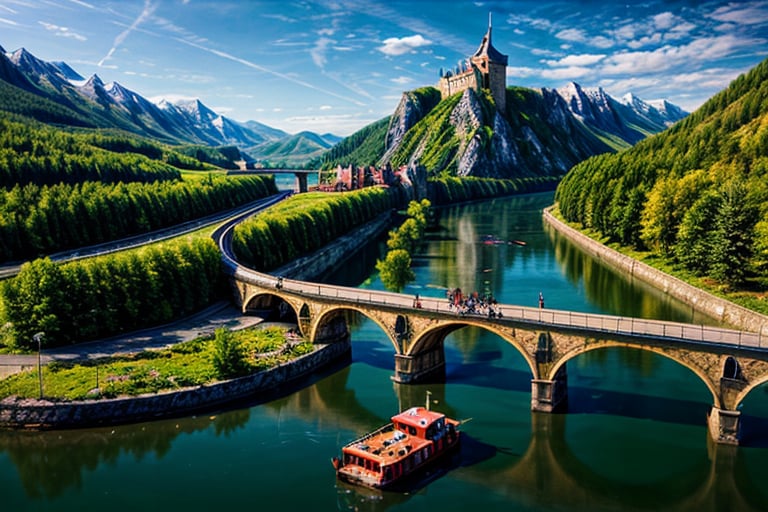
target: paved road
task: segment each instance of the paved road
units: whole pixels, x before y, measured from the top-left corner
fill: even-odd
[[[128,333],[102,340],[62,347],[43,350],[41,356],[43,364],[53,361],[71,361],[81,359],[94,359],[121,353],[134,353],[149,349],[164,348],[180,342],[191,340],[205,334],[212,334],[218,327],[226,327],[232,330],[241,329],[252,326],[263,321],[260,317],[242,315],[239,309],[227,302],[222,301],[194,315],[166,325]],[[28,367],[37,365],[38,357],[36,353],[26,355],[0,355],[0,378]]]

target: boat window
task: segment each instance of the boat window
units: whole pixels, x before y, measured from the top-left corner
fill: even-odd
[[[410,434],[411,435],[415,436],[416,434],[416,428],[412,426],[408,426],[408,431]]]

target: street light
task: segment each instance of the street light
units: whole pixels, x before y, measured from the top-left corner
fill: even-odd
[[[39,389],[39,397],[42,401],[43,395],[43,379],[42,375],[41,352],[41,344],[44,337],[44,332],[39,332],[33,335],[33,340],[37,342],[38,348],[38,367]]]

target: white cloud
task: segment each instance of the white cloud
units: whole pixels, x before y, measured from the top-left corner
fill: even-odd
[[[418,48],[432,44],[431,41],[426,39],[419,34],[400,38],[388,38],[383,41],[383,45],[377,49],[386,55],[392,56],[396,56],[411,52]]]
[[[727,5],[719,8],[712,13],[709,17],[722,22],[729,22],[746,25],[759,24],[764,23],[768,16],[768,5],[764,2],[751,2],[747,3],[730,3]]]
[[[94,9],[96,8],[92,5],[83,1],[79,0],[68,0],[73,3],[87,8]]]
[[[607,56],[604,54],[583,54],[579,55],[570,55],[558,60],[548,60],[544,62],[552,67],[567,66],[588,66],[594,64],[602,60]]]
[[[99,61],[98,66],[102,67],[107,60],[110,59],[119,46],[123,43],[130,33],[137,29],[139,25],[152,15],[157,6],[152,6],[148,0],[145,0],[144,7],[139,15],[128,28],[119,34],[114,40],[113,45],[105,56]]]
[[[675,15],[669,12],[664,12],[653,16],[653,24],[657,30],[663,30],[670,29],[676,23],[677,19]]]
[[[398,76],[400,77],[392,78],[391,81],[393,82],[402,85],[404,85],[412,82],[413,80],[412,78],[404,76]]]
[[[323,111],[332,110],[332,107],[329,105],[321,105],[319,108],[319,110]]]
[[[577,66],[570,66],[570,67],[551,69],[546,69],[541,71],[541,76],[548,79],[556,79],[560,80],[565,79],[573,79],[580,78],[587,75],[593,71],[589,68]]]
[[[2,18],[0,18],[0,23],[4,23],[10,25],[16,26],[19,24],[14,21],[8,19]]]
[[[336,41],[328,38],[322,37],[315,42],[315,46],[310,50],[310,54],[312,59],[316,66],[322,69],[325,65],[327,63],[327,59],[325,54],[328,47]]]
[[[72,38],[81,41],[85,41],[88,39],[86,37],[80,34],[73,32],[67,27],[60,26],[53,24],[40,21],[38,23],[43,26],[47,30],[53,32],[56,36]]]
[[[581,29],[565,29],[560,31],[555,34],[555,37],[562,40],[574,42],[586,42],[587,38],[586,32]]]
[[[508,77],[525,78],[538,75],[539,71],[533,68],[527,67],[518,67],[508,66],[506,70],[506,74]]]
[[[653,73],[675,68],[693,62],[707,62],[715,59],[727,57],[739,49],[745,47],[757,47],[765,43],[757,40],[736,37],[735,35],[728,34],[720,36],[698,39],[686,45],[678,46],[666,45],[653,51],[635,52],[624,52],[612,55],[606,59],[603,72],[609,74],[634,74]]]

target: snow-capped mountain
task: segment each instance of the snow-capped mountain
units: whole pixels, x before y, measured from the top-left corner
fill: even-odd
[[[45,82],[57,90],[70,84],[58,67],[45,61],[40,60],[30,53],[24,48],[20,48],[8,56],[9,60],[23,73],[30,78],[34,83],[39,84]]]
[[[243,148],[290,136],[285,132],[256,122],[240,123],[216,113],[198,100],[182,101],[173,104],[164,100],[157,104],[116,82],[105,83],[97,74],[85,79],[65,62],[47,62],[39,59],[23,48],[9,54],[0,46],[0,79],[41,98],[38,102],[54,102],[65,108],[64,114],[57,113],[56,119],[71,119],[78,125],[98,127],[113,127],[171,142],[211,145],[233,145]],[[47,121],[48,113],[44,111],[38,113],[43,121]]]
[[[663,101],[666,107],[662,110],[630,93],[624,96],[621,100],[617,100],[605,92],[601,87],[595,88],[583,88],[576,82],[572,82],[556,90],[557,94],[563,98],[572,114],[587,125],[602,130],[620,135],[623,139],[634,143],[652,133],[660,132],[689,114],[669,102]]]

